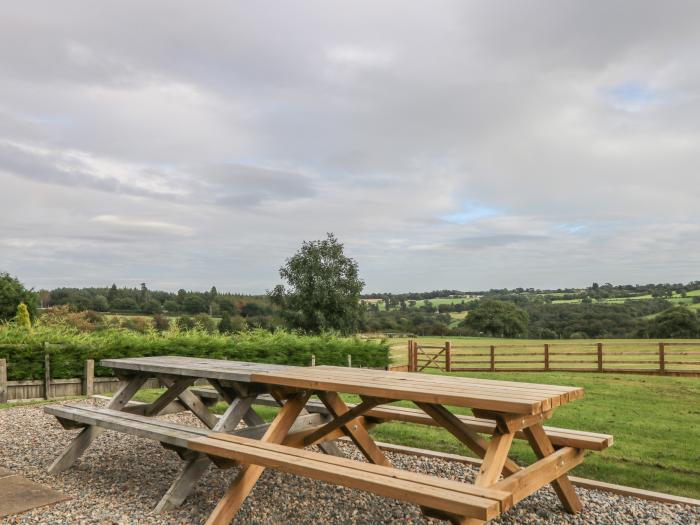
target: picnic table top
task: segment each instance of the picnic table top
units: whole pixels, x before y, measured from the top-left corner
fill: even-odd
[[[380,370],[327,366],[305,367],[172,356],[149,357],[101,360],[102,366],[125,370],[254,383],[288,387],[355,394],[389,399],[452,405],[492,411],[522,414],[538,414],[582,397],[584,389],[576,387],[536,384],[454,376],[384,371]]]

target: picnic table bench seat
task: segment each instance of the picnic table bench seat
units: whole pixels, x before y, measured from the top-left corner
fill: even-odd
[[[483,520],[494,518],[512,506],[512,495],[508,492],[473,485],[370,463],[365,463],[302,449],[226,434],[215,434],[194,439],[188,444],[189,448],[215,457],[221,457],[241,463],[258,465],[339,485],[362,490],[446,512]]]
[[[601,451],[613,445],[613,435],[544,426],[545,432],[555,447],[571,447],[595,451]],[[435,420],[419,409],[390,405],[380,405],[366,412],[365,418],[387,421],[399,421],[425,425],[438,426]],[[495,420],[465,415],[457,415],[458,419],[464,423],[469,429],[479,433],[492,434],[496,431],[497,426]],[[214,403],[221,400],[221,396],[214,388],[204,387],[195,387],[190,390],[208,404]],[[325,414],[329,413],[327,408],[321,401],[311,400],[306,405],[307,412]],[[255,400],[255,404],[267,406],[278,406],[277,400],[268,395],[261,395]],[[515,438],[526,439],[524,432],[518,432]],[[355,404],[347,403],[348,408],[353,408]]]
[[[154,440],[176,448],[186,449],[189,441],[198,437],[206,437],[216,432],[208,428],[180,424],[139,414],[81,404],[63,404],[44,406],[45,413],[55,416],[64,427],[68,429],[95,426],[140,437]],[[270,425],[262,424],[236,429],[233,434],[249,438],[259,439]],[[301,431],[306,428],[321,423],[324,419],[317,416],[302,416],[296,424],[292,427],[292,431]]]

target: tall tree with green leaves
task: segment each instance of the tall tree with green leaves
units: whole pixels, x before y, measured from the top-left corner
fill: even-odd
[[[344,254],[344,246],[329,232],[325,240],[304,241],[299,251],[287,260],[284,266],[279,269],[280,277],[287,282],[287,287],[279,285],[268,293],[272,302],[282,308],[284,318],[290,327],[312,333],[333,330],[346,334],[354,333],[358,328],[363,310],[360,301],[360,294],[364,286],[364,281],[359,278],[357,262]]]
[[[522,337],[526,335],[528,331],[529,318],[528,313],[511,302],[492,300],[487,300],[480,303],[475,309],[470,312],[463,324],[468,327],[477,335],[485,335],[495,337]]]
[[[28,310],[30,317],[35,317],[36,313],[36,296],[31,290],[27,290],[18,279],[11,276],[7,273],[0,273],[0,320],[11,320],[16,317],[18,307],[20,303],[24,303]]]

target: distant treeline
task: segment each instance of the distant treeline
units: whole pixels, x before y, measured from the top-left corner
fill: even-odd
[[[688,283],[663,283],[615,285],[609,283],[599,284],[594,282],[588,287],[578,289],[574,288],[554,289],[517,288],[509,289],[494,289],[478,291],[438,290],[423,292],[391,293],[371,293],[362,295],[361,299],[379,299],[396,304],[412,300],[417,301],[448,297],[461,298],[481,297],[499,300],[509,300],[524,303],[534,296],[540,296],[546,303],[555,300],[570,300],[588,298],[599,300],[610,298],[623,298],[644,295],[650,295],[656,298],[672,297],[674,293],[682,296],[692,290],[700,289],[700,281],[692,281]]]
[[[539,290],[522,288],[481,291],[437,290],[431,292],[395,294],[365,294],[362,299],[375,299],[365,303],[359,326],[360,332],[397,332],[421,335],[480,335],[552,339],[559,338],[693,337],[694,323],[699,316],[689,308],[675,307],[668,299],[683,297],[690,291],[700,289],[700,280],[684,284],[611,285],[594,283],[585,289]],[[265,295],[252,295],[221,293],[214,287],[205,292],[180,290],[176,293],[149,290],[144,282],[139,288],[61,288],[39,292],[41,307],[69,305],[75,309],[117,313],[154,315],[159,323],[168,324],[163,315],[179,317],[178,326],[185,329],[195,325],[216,331],[218,325],[207,320],[207,316],[223,317],[224,321],[218,327],[222,331],[232,332],[244,327],[259,327],[271,330],[284,326],[284,312]],[[675,311],[672,322],[660,314]],[[600,302],[610,298],[618,298],[621,302],[612,303]],[[452,303],[431,300],[452,297]],[[559,302],[567,300],[581,301],[572,304]],[[449,314],[468,312],[455,318]],[[629,297],[649,296],[642,300]],[[122,322],[123,326],[130,327],[129,322]]]
[[[59,288],[49,291],[43,290],[39,292],[40,306],[45,308],[57,306],[68,305],[80,311],[85,310],[126,314],[143,314],[150,315],[165,314],[173,316],[205,314],[212,316],[242,317],[252,326],[271,328],[282,324],[279,318],[279,309],[275,308],[265,296],[259,296],[239,294],[221,293],[214,287],[205,292],[178,290],[177,293],[149,290],[143,282],[139,288],[119,288],[115,285],[105,288]]]

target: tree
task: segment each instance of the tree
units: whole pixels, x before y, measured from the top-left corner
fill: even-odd
[[[677,306],[660,313],[649,321],[649,327],[648,332],[650,337],[659,338],[694,338],[700,336],[700,320],[695,312],[683,306]]]
[[[294,328],[298,328],[311,333],[316,333],[326,330],[337,330],[346,334],[356,332],[361,316],[362,310],[359,298],[365,283],[358,277],[358,265],[354,260],[344,255],[343,245],[330,232],[325,240],[304,241],[299,251],[285,262],[279,271],[281,278],[287,281],[289,288],[279,285],[268,293],[273,303],[281,307],[287,323]]]
[[[116,286],[117,285],[113,283],[109,290],[107,297],[108,300],[111,304],[118,296],[118,290]]]
[[[96,311],[104,312],[109,310],[109,303],[107,297],[97,294],[93,300],[92,309]]]
[[[142,304],[141,309],[141,313],[152,314],[156,314],[161,312],[162,310],[161,304],[157,300],[153,299],[149,299],[144,303]]]
[[[26,303],[20,303],[17,308],[16,321],[18,325],[30,331],[32,326],[28,309]]]
[[[31,290],[27,290],[20,282],[19,280],[11,276],[7,273],[0,273],[0,320],[10,320],[14,318],[17,312],[18,306],[23,302],[26,306],[31,319],[36,316],[36,299],[35,295]]]
[[[185,312],[192,314],[202,313],[207,311],[207,305],[205,301],[199,296],[190,294],[186,296],[183,302],[183,308]]]
[[[139,307],[137,302],[133,298],[129,297],[117,297],[111,304],[111,309],[117,311],[137,311]]]
[[[167,299],[163,304],[163,308],[166,312],[171,313],[175,313],[179,312],[181,308],[179,303],[175,300],[171,299]]]
[[[498,337],[520,337],[527,334],[529,318],[527,312],[519,308],[514,304],[510,302],[491,300],[486,300],[473,310],[465,320],[464,325],[471,328],[475,333]]]

